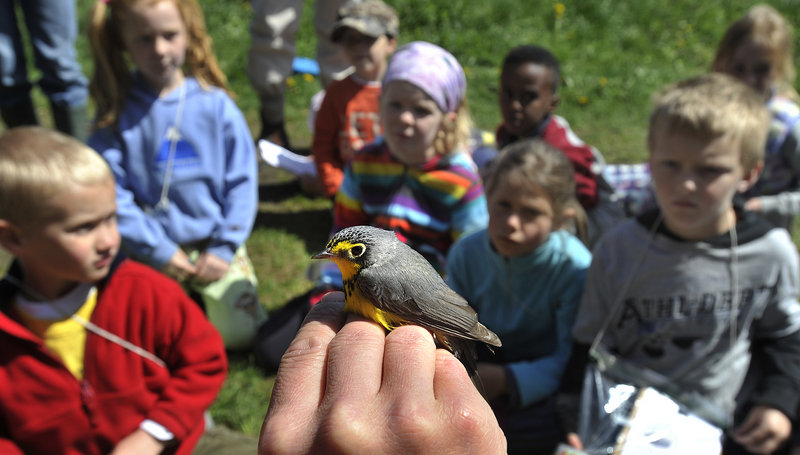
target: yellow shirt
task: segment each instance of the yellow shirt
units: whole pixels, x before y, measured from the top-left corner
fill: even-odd
[[[51,302],[29,301],[19,295],[15,304],[22,323],[32,332],[43,339],[45,345],[54,353],[59,356],[71,373],[80,381],[83,377],[83,367],[86,338],[86,329],[78,322],[69,317],[73,313],[85,320],[89,321],[97,303],[97,290],[92,284],[79,286],[65,296]]]

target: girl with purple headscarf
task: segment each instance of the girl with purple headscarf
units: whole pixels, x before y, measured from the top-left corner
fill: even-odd
[[[481,181],[467,149],[472,122],[466,104],[466,80],[463,69],[454,56],[437,45],[425,42],[413,42],[398,49],[390,60],[382,84],[383,90],[380,102],[380,115],[384,136],[359,151],[345,169],[344,180],[335,198],[334,230],[356,225],[369,225],[394,230],[409,244],[422,254],[442,273],[446,255],[453,242],[462,234],[486,227],[488,215]],[[341,287],[340,277],[331,277],[327,284]]]

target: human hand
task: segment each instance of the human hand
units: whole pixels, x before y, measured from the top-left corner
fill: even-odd
[[[733,439],[749,451],[758,454],[768,454],[773,452],[789,437],[792,428],[790,419],[782,412],[774,408],[761,405],[751,409],[743,423],[733,432]]]
[[[161,453],[164,449],[164,445],[142,429],[138,429],[122,439],[114,448],[110,455],[156,455]]]
[[[486,399],[489,403],[496,398],[505,394],[508,392],[506,370],[502,365],[482,362],[477,364],[477,372],[484,390]]]
[[[194,264],[192,264],[185,252],[179,248],[178,248],[164,267],[163,267],[162,272],[171,277],[177,280],[182,281],[192,277],[196,274],[196,268]]]
[[[356,149],[352,146],[349,138],[342,138],[339,143],[339,155],[342,163],[346,163],[350,161],[354,157],[356,150],[361,148],[366,145],[363,141],[359,140],[356,144]]]
[[[340,291],[326,295],[311,311],[281,361],[267,414],[261,430],[259,454],[356,453],[384,454],[411,453],[461,454],[467,453],[486,454],[506,453],[506,441],[490,407],[473,385],[462,364],[446,350],[436,348],[430,333],[419,326],[402,326],[387,334],[379,325],[356,316],[343,314],[344,297]]]
[[[321,196],[325,195],[325,191],[319,178],[315,175],[301,175],[297,178],[299,178],[300,185],[303,193],[309,196]]]
[[[577,433],[576,433],[571,432],[566,435],[566,441],[567,445],[579,450],[583,450],[583,446],[581,441]]]
[[[200,254],[194,265],[196,268],[194,279],[201,283],[208,283],[219,280],[227,273],[230,263],[215,255],[207,252],[205,252]]]
[[[744,209],[749,211],[760,212],[762,211],[762,206],[761,199],[757,197],[751,198],[744,202]]]

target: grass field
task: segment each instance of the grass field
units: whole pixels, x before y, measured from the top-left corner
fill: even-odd
[[[563,77],[558,113],[568,119],[576,133],[603,153],[609,162],[631,162],[645,159],[644,143],[650,95],[666,83],[707,71],[714,49],[726,26],[753,3],[743,0],[724,0],[706,3],[687,0],[584,0],[559,2],[551,0],[387,0],[400,14],[400,44],[414,40],[428,40],[446,47],[460,60],[468,74],[468,100],[478,127],[493,131],[500,119],[495,97],[500,63],[506,51],[517,44],[534,43],[546,46],[561,60]],[[262,302],[270,309],[276,308],[312,286],[303,274],[313,252],[324,246],[330,222],[329,201],[281,194],[292,177],[266,167],[262,171],[262,197],[257,222],[247,246],[258,272]],[[220,61],[254,134],[258,134],[258,101],[245,75],[251,13],[248,0],[201,0]],[[256,436],[267,407],[272,381],[257,370],[248,356],[232,358],[230,376],[211,413],[218,422]],[[288,82],[287,127],[294,146],[308,146],[311,138],[305,120],[309,99],[319,88],[318,81],[297,74]],[[308,1],[304,7],[297,48],[298,55],[312,57],[315,41],[312,23],[313,2]],[[800,13],[795,0],[769,1],[794,24],[800,24]],[[77,46],[87,75],[92,65],[84,35]],[[92,0],[78,0],[82,34],[86,29],[85,17]],[[46,123],[50,121],[44,98],[37,92],[36,97],[40,117]],[[0,253],[0,263],[9,260]]]

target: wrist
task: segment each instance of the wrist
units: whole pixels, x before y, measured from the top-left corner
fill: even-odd
[[[161,444],[166,445],[170,444],[175,439],[174,434],[162,425],[150,419],[145,419],[139,426],[139,428],[148,434]]]

